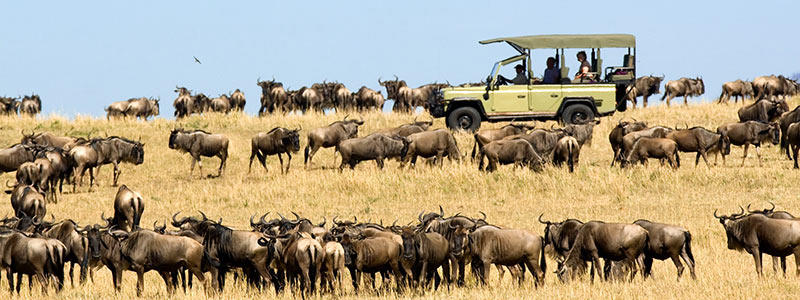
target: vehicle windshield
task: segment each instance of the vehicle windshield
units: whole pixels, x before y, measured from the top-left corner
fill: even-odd
[[[490,77],[494,77],[494,76],[498,70],[500,66],[500,62],[496,62],[493,67],[489,75]]]

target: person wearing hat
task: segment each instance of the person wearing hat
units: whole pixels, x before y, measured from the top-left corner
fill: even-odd
[[[501,84],[506,84],[510,83],[516,85],[527,85],[529,82],[529,80],[525,73],[525,69],[523,65],[519,64],[515,65],[515,69],[517,74],[513,79],[509,80],[501,75],[497,76]]]

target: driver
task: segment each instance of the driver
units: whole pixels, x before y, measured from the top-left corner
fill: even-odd
[[[506,84],[510,83],[516,85],[527,85],[529,82],[529,80],[525,73],[525,69],[523,65],[519,64],[518,63],[515,67],[515,69],[517,74],[516,75],[513,79],[509,80],[501,75],[498,76],[499,80],[501,84]]]

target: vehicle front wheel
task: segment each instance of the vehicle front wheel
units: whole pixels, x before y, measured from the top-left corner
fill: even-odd
[[[480,127],[481,119],[480,113],[476,109],[472,107],[461,107],[454,110],[448,114],[446,121],[448,128],[455,130],[475,131]]]
[[[594,113],[591,108],[586,105],[582,104],[574,104],[565,108],[562,113],[562,121],[566,124],[583,124],[592,121],[595,117]]]

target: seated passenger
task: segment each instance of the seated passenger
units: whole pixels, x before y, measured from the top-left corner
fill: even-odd
[[[586,72],[591,72],[591,64],[587,61],[587,57],[585,51],[581,51],[577,53],[577,59],[581,64],[578,70],[580,70],[575,74],[577,75],[581,73],[582,73],[583,67],[587,67],[589,71]]]
[[[589,73],[589,66],[582,66],[579,71],[576,75],[573,81],[574,82],[595,82],[594,79],[594,74]]]
[[[542,84],[556,84],[560,82],[560,70],[557,68],[555,68],[556,59],[553,57],[548,57],[546,64],[547,64],[547,68],[545,69],[543,77]]]

